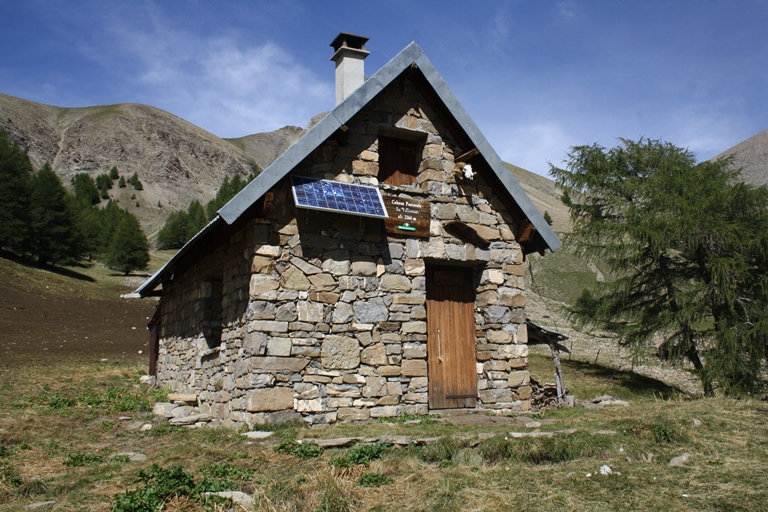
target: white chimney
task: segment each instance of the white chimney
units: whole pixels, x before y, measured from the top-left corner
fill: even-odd
[[[334,54],[331,58],[336,64],[335,76],[336,90],[336,105],[338,105],[365,81],[364,68],[364,59],[370,54],[365,49],[365,44],[369,38],[349,33],[341,32],[330,45],[334,48]]]

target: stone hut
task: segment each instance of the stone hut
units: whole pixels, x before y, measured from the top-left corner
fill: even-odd
[[[364,79],[365,37],[342,33],[333,42],[338,105],[217,213],[217,217],[136,291],[141,296],[160,295],[159,311],[151,324],[153,369],[158,383],[178,393],[196,393],[200,410],[231,426],[301,418],[312,425],[460,408],[499,412],[526,411],[530,405],[524,278],[525,254],[556,249],[561,243],[416,43],[411,43],[372,77]]]

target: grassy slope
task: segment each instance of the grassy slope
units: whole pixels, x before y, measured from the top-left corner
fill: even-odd
[[[144,412],[158,396],[135,384],[143,368],[127,363],[63,364],[52,368],[22,367],[7,368],[0,377],[0,511],[19,510],[29,503],[53,500],[57,511],[109,510],[114,495],[141,487],[135,475],[153,464],[166,468],[179,463],[199,484],[204,474],[211,475],[210,464],[247,471],[251,475],[226,486],[253,494],[257,510],[407,510],[714,510],[765,510],[768,506],[768,489],[762,480],[768,469],[768,434],[760,402],[717,399],[683,400],[663,384],[596,366],[565,361],[572,388],[589,396],[606,393],[631,401],[631,406],[607,410],[563,409],[537,415],[538,427],[506,425],[456,427],[430,418],[419,418],[420,422],[382,421],[309,430],[294,426],[279,427],[272,439],[254,442],[226,429],[170,429],[157,426],[143,433],[137,427],[151,421],[151,413]],[[340,469],[331,461],[349,454],[348,449],[327,449],[316,458],[305,460],[276,452],[277,443],[304,438],[348,436],[377,436],[386,434],[444,438],[432,444],[387,449],[381,459]],[[576,428],[575,433],[548,438],[513,439],[509,432],[553,431]],[[361,487],[357,481],[365,471],[389,476],[391,483],[377,487]],[[551,369],[548,357],[532,357],[532,372],[546,375]],[[203,510],[186,498],[177,498],[164,510]],[[143,463],[109,458],[119,452],[138,452],[149,456]],[[668,467],[670,460],[687,452],[690,457],[683,467]],[[599,475],[599,468],[608,464],[614,474]]]

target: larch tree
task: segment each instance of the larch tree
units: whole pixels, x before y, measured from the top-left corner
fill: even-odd
[[[768,345],[768,189],[740,183],[729,159],[696,163],[693,153],[662,141],[643,139],[636,141],[621,139],[618,146],[609,150],[597,145],[573,147],[563,168],[551,166],[550,172],[565,191],[563,198],[570,210],[574,228],[565,241],[579,254],[608,263],[615,277],[583,293],[571,313],[580,324],[614,331],[620,343],[633,349],[636,356],[652,347],[662,359],[690,361],[709,395],[719,390],[732,394],[751,394],[764,390]]]

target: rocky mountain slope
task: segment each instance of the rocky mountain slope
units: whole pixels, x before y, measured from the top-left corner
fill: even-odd
[[[287,127],[272,133],[257,134],[230,141],[226,141],[182,119],[154,107],[136,104],[124,104],[70,109],[41,104],[0,94],[0,122],[11,138],[27,149],[34,165],[39,168],[47,160],[67,185],[74,174],[84,172],[94,177],[115,167],[126,178],[137,172],[144,188],[141,192],[129,187],[123,189],[113,188],[109,194],[122,206],[138,216],[147,234],[153,237],[171,211],[185,209],[194,198],[204,202],[212,199],[224,177],[239,174],[245,177],[254,170],[265,167],[303,132],[301,128]]]
[[[741,176],[744,182],[756,185],[763,185],[768,184],[768,129],[757,134],[714,157],[713,159],[717,159],[732,156],[735,167],[742,168]]]

